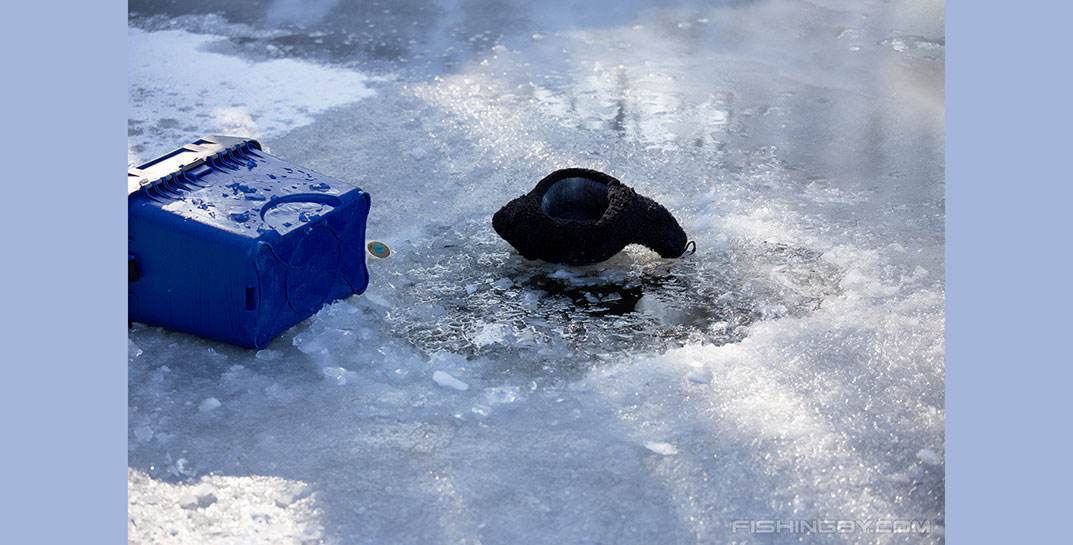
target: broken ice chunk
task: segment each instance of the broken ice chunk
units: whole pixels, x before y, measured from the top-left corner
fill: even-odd
[[[678,454],[678,450],[676,446],[672,444],[664,442],[647,442],[643,445],[649,450],[663,456],[672,456]]]
[[[437,371],[433,373],[432,378],[438,385],[460,391],[468,390],[468,384],[443,371]]]
[[[214,397],[208,397],[199,404],[198,408],[200,412],[205,413],[210,412],[220,407],[222,404],[219,400]]]
[[[262,361],[274,361],[279,359],[283,354],[280,350],[268,349],[258,350],[255,354],[255,358]]]

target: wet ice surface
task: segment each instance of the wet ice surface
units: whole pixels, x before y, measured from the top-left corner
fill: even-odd
[[[129,439],[130,534],[132,542],[393,543],[790,543],[803,536],[732,533],[733,520],[925,520],[928,534],[823,534],[803,538],[816,543],[935,543],[943,541],[942,5],[925,2],[729,2],[725,5],[598,3],[567,16],[554,6],[498,2],[346,4],[330,2],[292,3],[132,2],[131,45],[177,50],[218,79],[234,66],[251,66],[210,94],[212,80],[174,77],[165,85],[131,53],[131,153],[146,159],[200,133],[231,128],[219,111],[243,113],[233,128],[257,137],[277,156],[359,185],[374,197],[368,235],[392,246],[391,258],[371,261],[368,293],[335,303],[259,352],[247,351],[139,325],[131,331]],[[641,248],[632,248],[600,267],[566,267],[526,262],[491,231],[491,213],[557,167],[603,169],[673,210],[699,251],[682,261],[666,261]]]

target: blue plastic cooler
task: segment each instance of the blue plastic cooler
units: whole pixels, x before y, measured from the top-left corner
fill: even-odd
[[[364,243],[370,195],[336,179],[297,166],[265,153],[256,140],[211,135],[128,171],[129,320],[157,325],[251,348],[262,348],[280,333],[316,312],[323,304],[364,291],[368,283]]]

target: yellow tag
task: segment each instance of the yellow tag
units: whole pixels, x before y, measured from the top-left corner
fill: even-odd
[[[373,240],[367,243],[367,249],[371,255],[380,259],[387,258],[391,253],[390,248],[383,242]]]

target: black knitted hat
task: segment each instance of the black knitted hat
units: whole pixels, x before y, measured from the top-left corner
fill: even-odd
[[[687,245],[686,234],[668,210],[651,199],[642,196],[610,175],[589,169],[570,168],[555,171],[540,181],[532,191],[510,202],[493,215],[493,228],[526,259],[573,265],[586,265],[605,261],[619,252],[628,244],[642,244],[665,258],[678,258],[685,252]]]

